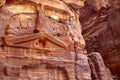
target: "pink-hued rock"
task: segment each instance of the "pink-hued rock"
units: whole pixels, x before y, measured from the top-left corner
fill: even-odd
[[[120,6],[117,6],[115,7],[110,10],[109,9],[108,18],[108,24],[106,28],[107,29],[105,29],[100,33],[98,37],[100,39],[98,39],[100,46],[100,51],[102,54],[106,64],[111,70],[112,73],[113,71],[113,74],[119,74],[120,70],[119,72],[120,65],[119,62],[120,58],[118,57],[120,52],[120,35],[119,37],[120,33],[120,22],[119,24],[120,20],[120,13],[119,15],[120,11]]]
[[[0,37],[0,46],[1,44],[0,51],[0,62],[3,64],[0,64],[1,78],[3,80],[20,80],[18,79],[27,80],[78,80],[91,80],[91,78],[90,74],[91,74],[87,58],[87,56],[82,53],[83,48],[84,50],[85,43],[83,38],[81,34],[76,29],[74,24],[68,22],[69,20],[67,16],[67,19],[64,15],[68,16],[71,15],[68,10],[68,14],[66,11],[66,7],[63,6],[65,5],[62,1],[61,8],[56,7],[57,3],[53,6],[49,6],[52,4],[45,2],[45,3],[49,5],[44,5],[44,12],[42,12],[40,7],[38,5],[36,11],[36,6],[37,4],[30,2],[26,2],[9,0],[9,1],[5,2],[7,3],[0,8],[0,30],[1,28]],[[60,15],[62,22],[58,19],[59,20],[55,20],[54,17],[51,17],[52,10],[57,11],[62,11],[58,16]],[[78,59],[76,59],[76,54],[74,42],[76,44],[78,48],[77,50],[80,51]],[[45,14],[45,10],[49,12],[49,14]],[[37,12],[40,8],[39,15]],[[49,0],[45,0],[48,1],[49,3]],[[60,2],[59,0],[58,3]]]
[[[3,80],[94,80],[92,79],[99,80],[112,80],[111,77],[110,73],[107,69],[100,54],[96,53],[92,53],[89,58],[87,55],[87,51],[85,51],[85,45],[86,47],[90,46],[89,45],[87,41],[88,46],[87,46],[85,41],[82,35],[82,30],[81,25],[79,21],[79,17],[83,17],[87,15],[87,11],[84,15],[84,11],[80,13],[83,15],[79,15],[79,10],[81,7],[81,10],[84,5],[84,0],[69,0],[64,1],[58,0],[41,0],[43,1],[37,0],[6,0],[6,3],[1,5],[0,8],[0,62],[0,79]],[[98,2],[94,0],[95,4],[92,1],[88,0],[85,6],[91,4],[91,7],[96,11],[98,11],[98,13],[96,12],[96,15],[102,16],[104,12],[106,12],[107,5],[107,1],[101,0]],[[82,25],[87,23],[84,23],[84,20],[88,21],[92,19],[83,18]],[[99,18],[99,21],[103,21],[106,20],[106,17],[102,17],[104,18]],[[88,54],[91,52],[87,47],[88,53]],[[83,31],[86,30],[86,28],[85,30],[83,25]],[[93,14],[92,13],[91,11],[89,15]],[[88,12],[92,9],[88,10],[90,9],[87,10]],[[101,28],[101,25],[98,27]],[[89,48],[93,48],[92,46]],[[107,23],[102,24],[103,25]],[[96,61],[93,60],[96,59]],[[84,10],[86,9],[85,7]]]
[[[0,7],[4,5],[6,1],[7,0],[0,0]]]
[[[105,65],[101,55],[99,54],[101,53],[93,52],[89,55],[91,61],[93,64],[96,71],[97,77],[98,75],[98,80],[113,80],[110,73],[109,73],[108,69]],[[95,79],[94,78],[94,80],[95,80]]]
[[[116,76],[118,80],[119,80],[119,76],[120,72],[118,69],[120,68],[119,60],[120,44],[120,36],[119,38],[120,32],[120,23],[119,25],[120,19],[120,14],[119,16],[120,8],[120,0],[108,0],[108,3],[109,5],[105,7],[104,6],[100,6],[98,5],[98,10],[95,10],[95,8],[97,9],[96,5],[92,5],[95,4],[95,3],[92,3],[93,0],[87,0],[84,7],[82,8],[80,12],[81,14],[80,20],[82,27],[83,36],[86,42],[86,48],[88,52],[88,53],[95,52],[99,52],[102,56],[104,60],[105,64],[110,70],[115,78],[115,76]],[[99,2],[100,0],[96,0],[96,3],[100,3]],[[105,2],[104,3],[105,5],[107,0],[101,0]],[[91,5],[90,3],[91,2]]]
[[[107,0],[86,0],[86,3],[95,10],[98,11],[103,7],[105,8],[109,6],[109,1]]]

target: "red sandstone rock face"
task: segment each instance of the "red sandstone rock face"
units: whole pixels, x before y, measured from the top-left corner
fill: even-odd
[[[92,75],[93,79],[94,80],[112,80],[111,75],[109,71],[109,68],[108,70],[104,64],[102,57],[100,54],[101,53],[93,52],[88,56],[90,57],[91,69],[93,73],[93,77]],[[96,69],[96,73],[95,71]],[[93,64],[92,65],[92,63],[93,63]]]
[[[6,0],[1,0],[0,3],[0,7],[5,4]]]
[[[108,72],[105,66],[102,58],[99,53],[92,54],[88,57],[85,51],[83,51],[85,46],[85,42],[81,34],[81,27],[78,19],[79,15],[73,15],[75,11],[72,12],[63,1],[62,4],[60,4],[62,8],[55,7],[55,5],[51,7],[48,2],[46,5],[45,5],[41,7],[41,5],[38,0],[37,4],[33,2],[21,0],[16,1],[12,0],[7,0],[6,4],[3,3],[0,9],[0,28],[1,32],[0,33],[0,80],[20,80],[18,79],[27,80],[112,80],[110,73],[111,72]],[[55,0],[58,4],[60,1]],[[77,5],[77,2],[73,4]],[[59,18],[56,18],[56,14]],[[90,62],[87,62],[89,58]],[[73,9],[76,8],[74,5]],[[71,17],[72,15],[73,19]],[[92,74],[95,73],[94,75]]]
[[[120,47],[120,13],[119,15],[120,11],[120,7],[117,7],[113,8],[109,11],[108,16],[108,25],[106,29],[101,32],[98,38],[99,38],[98,41],[99,39],[99,43],[103,43],[101,44],[100,45],[100,51],[105,59],[105,62],[109,67],[113,73],[118,73],[118,75],[120,71],[118,70],[120,67],[119,61],[120,57],[119,59]]]
[[[106,8],[109,4],[108,0],[86,0],[86,2],[89,6],[90,4],[90,8],[91,7],[95,10],[97,11],[101,9],[103,7],[105,7]]]
[[[81,10],[83,13],[80,19],[81,23],[83,27],[83,35],[86,41],[86,50],[87,48],[88,52],[92,52],[96,51],[100,53],[102,55],[106,65],[110,69],[113,74],[119,77],[120,71],[117,69],[120,69],[119,64],[119,60],[120,44],[120,36],[119,38],[120,32],[120,26],[119,21],[120,23],[120,17],[119,12],[120,14],[120,8],[119,4],[120,4],[119,0],[109,0],[108,7],[101,6],[97,5],[97,6],[92,4],[98,4],[100,0],[96,0],[96,3],[91,3],[90,5],[91,0],[88,0],[87,4],[85,5],[84,9]],[[104,1],[104,4],[101,5],[107,4],[106,3],[106,0],[101,0]],[[95,8],[99,10],[98,11],[96,10],[95,9]],[[116,79],[119,80],[119,78]],[[84,19],[86,20],[83,20]]]
[[[0,56],[0,71],[1,71],[0,75],[0,79],[3,80],[16,80],[20,79],[25,80],[91,80],[89,62],[88,64],[87,56],[81,53],[84,47],[81,47],[81,45],[84,46],[86,45],[79,43],[81,42],[76,42],[80,39],[81,39],[79,35],[78,34],[77,30],[75,30],[74,26],[69,25],[70,27],[69,29],[64,19],[63,20],[64,24],[57,21],[49,16],[50,17],[46,17],[44,13],[40,11],[39,10],[39,14],[37,14],[35,5],[32,3],[20,3],[17,2],[13,3],[7,4],[1,7],[0,16],[0,28],[1,30],[0,35],[1,39]],[[76,53],[74,45],[78,45],[75,47],[79,48],[76,50],[81,52],[77,52]],[[71,33],[72,30],[68,30],[72,27],[73,28],[73,33]],[[75,42],[73,34],[76,34],[75,38]],[[77,55],[80,55],[78,60]],[[84,67],[79,67],[79,66],[83,66]]]

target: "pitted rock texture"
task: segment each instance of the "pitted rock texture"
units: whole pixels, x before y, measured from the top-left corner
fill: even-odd
[[[83,7],[84,0],[79,1],[77,0],[74,0],[79,2],[82,4],[78,4],[70,0],[70,2],[57,0],[43,0],[45,1],[33,0],[26,1],[24,0],[6,0],[6,3],[2,3],[0,6],[0,60],[0,80],[112,80],[110,73],[107,69],[100,54],[98,53],[92,54],[88,56],[86,51],[85,48],[85,41],[83,37],[81,31],[82,33],[81,25],[78,19],[79,19],[80,15],[78,15],[79,11],[77,10],[82,7]],[[56,5],[58,4],[61,6],[60,8]],[[54,5],[50,3],[55,3],[55,5]]]
[[[37,15],[37,12],[35,4],[28,2],[18,3],[20,2],[15,2],[13,3],[8,3],[2,6],[0,10],[0,28],[1,30],[0,35],[1,39],[0,56],[0,80],[20,80],[18,79],[27,80],[82,80],[91,80],[89,62],[88,64],[87,56],[83,54],[82,53],[83,48],[79,45],[85,46],[85,44],[77,41],[81,41],[82,38],[84,42],[84,39],[79,36],[80,35],[74,27],[74,26],[69,25],[71,27],[68,27],[68,23],[64,20],[67,19],[63,17],[65,15],[62,13],[60,14],[63,19],[62,22],[60,22],[47,15],[46,15],[41,10]],[[75,53],[74,42],[74,38],[73,34],[76,34],[75,37],[75,43],[77,46],[79,52]],[[79,57],[81,62],[83,63],[79,63],[76,54],[83,55]],[[79,66],[85,66],[80,68]],[[73,30],[74,33],[70,32]],[[72,30],[71,29],[72,26]]]

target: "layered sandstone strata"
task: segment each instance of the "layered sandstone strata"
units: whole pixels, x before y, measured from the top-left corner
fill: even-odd
[[[46,9],[42,12],[39,7],[40,6],[31,2],[15,2],[13,3],[6,3],[8,4],[2,6],[0,15],[1,15],[0,19],[1,37],[1,46],[0,59],[1,65],[0,63],[1,68],[0,79],[3,80],[16,80],[20,79],[27,80],[73,80],[82,79],[91,80],[90,72],[90,68],[87,60],[87,56],[84,55],[79,57],[85,62],[85,67],[80,68],[80,71],[81,70],[85,71],[83,75],[82,71],[81,74],[77,72],[76,68],[79,69],[77,66],[76,62],[78,61],[76,58],[76,54],[74,46],[74,41],[78,48],[79,48],[77,54],[82,54],[82,51],[85,45],[83,38],[79,38],[81,34],[77,34],[79,33],[72,24],[72,22],[70,26],[64,17],[62,23],[59,22],[45,14]],[[54,10],[55,10],[55,6],[54,8],[49,8],[48,6],[49,11]],[[61,11],[65,12],[65,8]],[[63,15],[66,13],[61,13],[59,14]],[[58,16],[55,13],[54,16]],[[80,64],[78,65],[83,65],[84,64]],[[72,26],[73,30],[71,28]],[[80,42],[83,41],[82,43]]]
[[[105,80],[112,80],[110,73],[105,66],[102,58],[99,53],[96,53],[92,55],[87,56],[87,50],[86,53],[84,49],[85,47],[85,42],[81,33],[82,32],[78,13],[74,13],[76,12],[76,8],[72,6],[72,11],[68,5],[64,1],[54,0],[41,0],[43,1],[35,0],[31,0],[27,1],[21,0],[16,1],[14,0],[7,0],[6,4],[2,4],[1,8],[0,9],[0,31],[1,29],[0,36],[0,79],[3,80],[20,80],[18,79],[27,80],[98,80],[102,79]],[[92,73],[97,73],[93,76]],[[96,74],[97,78],[94,78]],[[57,7],[60,6],[62,7]],[[58,17],[60,18],[55,18]]]
[[[120,15],[119,16],[120,10],[120,4],[119,0],[86,0],[86,3],[83,9],[81,9],[81,16],[80,20],[83,27],[83,34],[84,38],[86,41],[86,48],[88,52],[94,52],[94,51],[98,52],[102,55],[106,65],[107,65],[108,69],[109,67],[111,71],[112,72],[114,77],[119,77],[120,72],[119,69],[119,59],[120,46],[119,48],[120,39],[119,35],[120,27],[119,23],[120,21],[119,19]],[[95,2],[95,3],[92,2],[96,1]],[[119,78],[116,79],[119,80]]]

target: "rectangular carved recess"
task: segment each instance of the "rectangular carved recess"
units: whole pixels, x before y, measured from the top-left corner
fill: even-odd
[[[8,4],[7,9],[7,10],[15,14],[24,13],[35,13],[36,11],[36,7],[30,4],[13,4],[15,5],[11,5],[9,6]]]
[[[22,67],[21,74],[20,72],[21,77],[30,77],[35,78],[39,80],[69,80],[68,75],[68,74],[65,68],[59,67],[55,66],[57,67],[46,66],[48,65],[46,65],[47,63],[43,64],[38,64],[38,66],[36,65],[31,65],[33,64],[29,65],[25,65]]]
[[[58,20],[61,19],[65,20],[69,20],[70,16],[70,15],[67,11],[59,9],[46,5],[44,5],[44,11],[45,15],[50,17],[55,18]]]

